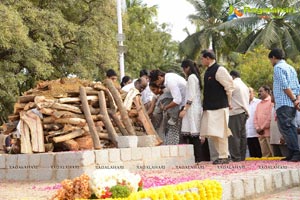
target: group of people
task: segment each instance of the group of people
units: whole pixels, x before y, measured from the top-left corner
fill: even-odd
[[[300,161],[300,155],[297,128],[295,123],[296,111],[300,109],[300,86],[295,69],[284,61],[284,52],[280,49],[273,49],[269,54],[269,59],[274,68],[273,96],[269,86],[263,86],[258,90],[260,99],[255,98],[253,88],[249,87],[241,80],[240,75],[237,71],[228,72],[226,68],[217,64],[214,52],[210,50],[201,51],[201,63],[206,69],[204,76],[204,85],[202,86],[198,65],[194,61],[187,59],[182,62],[181,66],[186,78],[172,72],[164,72],[160,70],[142,70],[139,77],[128,84],[125,80],[122,89],[127,92],[132,88],[140,90],[143,101],[158,133],[163,140],[165,145],[172,144],[193,144],[194,148],[195,161],[197,162],[213,160],[213,164],[226,164],[232,161],[237,162],[246,160],[247,145],[251,156],[257,157],[268,156],[285,156],[284,160],[291,161]],[[277,142],[271,147],[272,135]],[[286,151],[280,150],[284,143]],[[275,128],[277,132],[273,134]]]

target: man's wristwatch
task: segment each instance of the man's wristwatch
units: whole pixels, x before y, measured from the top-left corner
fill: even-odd
[[[292,99],[293,104],[297,99],[298,98],[293,98],[295,99]]]

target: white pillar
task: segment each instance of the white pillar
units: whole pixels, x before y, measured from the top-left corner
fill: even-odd
[[[118,34],[117,38],[119,46],[118,50],[119,58],[120,75],[120,79],[122,79],[125,74],[124,69],[125,68],[124,63],[124,52],[123,43],[124,37],[122,27],[122,18],[121,1],[123,0],[117,0],[117,10],[118,28]]]

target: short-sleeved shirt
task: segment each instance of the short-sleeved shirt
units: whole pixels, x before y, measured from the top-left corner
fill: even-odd
[[[294,107],[294,106],[292,101],[284,91],[284,89],[286,89],[290,88],[295,96],[299,95],[300,89],[299,81],[295,70],[291,65],[287,64],[284,60],[280,60],[274,67],[273,88],[275,103],[275,108],[276,110],[281,107],[284,106]]]

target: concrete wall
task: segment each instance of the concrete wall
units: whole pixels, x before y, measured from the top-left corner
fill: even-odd
[[[179,165],[194,165],[193,145],[170,145],[168,146],[145,147],[127,148],[115,148],[99,150],[94,150],[71,152],[43,153],[35,154],[20,154],[16,155],[6,154],[0,154],[0,180],[30,180],[34,181],[45,180],[53,180],[60,181],[66,178],[73,178],[85,173],[89,174],[96,169],[106,169],[110,168],[115,169],[128,169],[131,171],[136,171],[146,169],[167,169]]]

